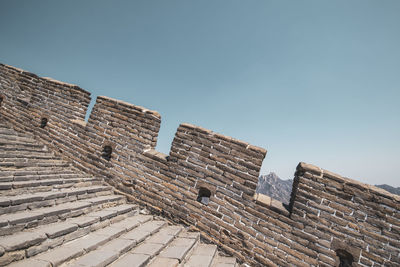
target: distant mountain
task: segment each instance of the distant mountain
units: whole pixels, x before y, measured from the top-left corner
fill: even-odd
[[[255,193],[262,193],[282,202],[283,203],[288,204],[289,202],[292,189],[292,185],[293,181],[292,179],[288,180],[283,180],[278,177],[273,171],[267,175],[261,175],[259,178],[258,185]]]
[[[287,180],[283,180],[278,177],[273,171],[267,175],[261,175],[258,181],[258,185],[256,189],[256,193],[262,193],[282,202],[283,203],[288,204],[290,200],[291,190],[292,192],[292,186],[293,180],[291,179]],[[400,195],[400,187],[396,188],[386,184],[377,185],[376,186],[394,194]]]
[[[393,194],[395,194],[400,195],[400,187],[398,187],[396,188],[386,184],[381,184],[383,185],[374,185],[385,190]]]

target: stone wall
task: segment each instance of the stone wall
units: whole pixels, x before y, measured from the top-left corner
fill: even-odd
[[[340,261],[354,261],[353,266],[400,266],[400,198],[378,188],[357,182],[304,163],[299,164],[295,177],[290,205],[286,207],[279,202],[264,196],[254,195],[260,168],[267,150],[190,124],[181,124],[177,130],[168,156],[154,150],[162,117],[157,112],[106,97],[98,97],[87,124],[84,119],[90,100],[90,94],[77,86],[39,77],[33,74],[5,65],[0,65],[0,95],[2,99],[0,111],[2,120],[7,120],[16,130],[33,133],[38,139],[46,143],[55,153],[71,161],[74,165],[87,172],[100,177],[133,200],[170,219],[190,225],[201,230],[203,238],[215,243],[242,261],[257,266],[338,266]]]

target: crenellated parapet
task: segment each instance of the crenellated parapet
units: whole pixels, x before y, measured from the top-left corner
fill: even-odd
[[[240,260],[256,266],[339,266],[340,262],[351,261],[354,266],[400,266],[400,198],[372,186],[366,185],[305,163],[300,163],[296,171],[290,206],[285,206],[273,199],[255,194],[260,168],[266,154],[266,150],[185,122],[178,127],[168,156],[155,150],[161,122],[160,113],[139,106],[102,96],[98,96],[87,123],[84,119],[90,102],[90,93],[77,86],[41,77],[13,67],[0,65],[0,117],[17,130],[32,133],[54,152],[68,160],[82,170],[102,178],[120,192],[154,212],[201,230],[203,238],[215,243]]]

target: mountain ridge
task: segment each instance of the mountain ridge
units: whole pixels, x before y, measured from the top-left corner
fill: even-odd
[[[292,187],[293,179],[289,179],[285,180],[280,178],[276,173],[272,172],[266,175],[260,175],[258,180],[258,184],[256,189],[256,193],[260,193],[271,197],[285,204],[289,204]],[[374,185],[389,192],[393,194],[400,195],[400,187],[395,187],[385,184],[379,185]]]

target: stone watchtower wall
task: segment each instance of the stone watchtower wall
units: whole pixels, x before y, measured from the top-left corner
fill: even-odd
[[[1,118],[20,131],[32,133],[56,153],[72,162],[77,167],[91,174],[102,177],[120,192],[151,210],[175,221],[184,223],[200,230],[204,238],[218,245],[242,261],[255,266],[338,266],[347,262],[355,266],[400,266],[400,198],[376,187],[357,182],[308,164],[300,163],[297,168],[289,207],[285,207],[279,202],[264,196],[254,196],[261,165],[267,150],[190,124],[181,124],[177,130],[168,156],[154,150],[162,117],[157,112],[106,97],[98,97],[87,124],[84,120],[90,100],[90,93],[76,86],[41,77],[10,66],[0,65],[0,82]]]

